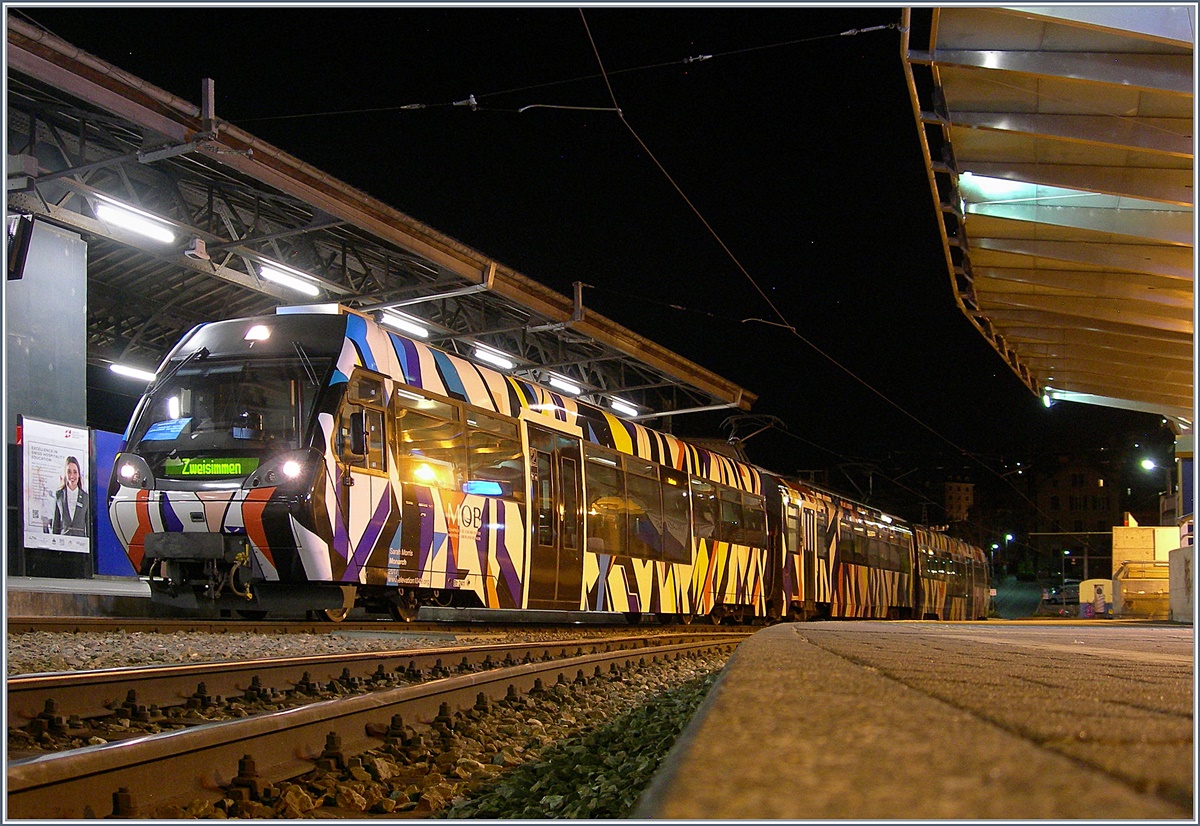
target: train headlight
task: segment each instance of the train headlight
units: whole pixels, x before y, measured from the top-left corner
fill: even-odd
[[[311,472],[319,463],[319,459],[310,450],[285,454],[265,461],[246,479],[243,487],[247,488],[284,486],[292,487],[305,481],[311,476]]]
[[[116,458],[113,468],[113,480],[121,486],[138,489],[148,489],[152,486],[153,476],[147,463],[142,457],[129,453],[119,453]]]

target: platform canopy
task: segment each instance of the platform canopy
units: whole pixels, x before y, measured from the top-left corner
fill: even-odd
[[[654,419],[682,412],[715,408],[750,409],[754,394],[585,307],[581,289],[566,297],[220,119],[211,82],[196,81],[200,105],[181,99],[9,14],[7,18],[7,216],[28,216],[79,232],[88,242],[88,361],[97,367],[126,362],[152,370],[188,329],[200,322],[266,313],[283,304],[338,302],[368,313],[402,316],[423,329],[430,344],[472,357],[476,343],[501,351],[514,363],[509,373],[548,383],[553,375],[578,387],[580,397],[632,418]],[[170,241],[144,235],[121,217],[130,207],[171,234]]]
[[[1194,406],[1194,70],[1195,6],[1125,5],[913,8],[905,10],[902,50],[932,194],[937,207],[951,287],[961,310],[1024,383],[1047,403],[1065,400],[1157,413],[1173,420],[1183,433],[1191,431]]]

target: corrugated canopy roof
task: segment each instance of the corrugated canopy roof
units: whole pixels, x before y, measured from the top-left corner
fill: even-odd
[[[216,117],[211,93],[199,108],[10,15],[7,20],[8,214],[31,215],[78,231],[88,239],[88,360],[98,366],[121,360],[152,368],[189,328],[200,322],[273,311],[276,306],[306,299],[262,275],[263,264],[287,264],[317,293],[312,301],[336,301],[368,312],[405,311],[428,329],[430,343],[469,355],[474,342],[500,348],[517,363],[512,372],[543,382],[556,373],[581,386],[583,397],[609,408],[617,398],[636,407],[642,420],[710,408],[750,409],[756,395],[583,306],[581,296],[566,297]],[[164,246],[102,218],[97,206],[108,200],[135,207],[171,228],[177,240]]]
[[[1194,406],[1194,180],[1193,163],[1195,6],[1106,6],[970,7],[906,9],[902,51],[941,229],[952,287],[960,308],[1032,392],[1050,401],[1062,399],[1163,414],[1190,431]]]

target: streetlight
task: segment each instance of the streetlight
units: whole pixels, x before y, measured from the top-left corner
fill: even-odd
[[[1004,552],[1002,560],[1007,566],[1009,560],[1008,551],[1009,544],[1015,537],[1010,533],[1004,534]],[[994,552],[1001,549],[999,543],[992,543],[990,550],[990,562],[993,575],[995,575]]]
[[[1062,581],[1060,594],[1064,610],[1066,609],[1065,567],[1066,558],[1072,553],[1069,549],[1064,549],[1062,557],[1061,576]]]
[[[1140,461],[1140,467],[1146,472],[1162,471],[1162,479],[1165,483],[1165,492],[1159,492],[1159,515],[1161,524],[1163,513],[1163,499],[1168,498],[1174,498],[1175,492],[1173,466],[1160,464],[1153,458],[1148,457]],[[1176,508],[1172,506],[1172,511]]]

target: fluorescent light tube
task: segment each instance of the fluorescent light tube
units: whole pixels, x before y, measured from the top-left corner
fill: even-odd
[[[320,295],[320,290],[315,284],[295,275],[284,272],[269,265],[260,265],[260,275],[265,279],[313,297]]]
[[[175,241],[175,234],[164,225],[155,221],[150,218],[130,209],[107,203],[101,203],[96,206],[96,214],[103,221],[129,230],[163,243],[171,243]]]
[[[423,339],[427,338],[429,334],[429,330],[408,317],[396,313],[383,312],[381,315],[381,322],[398,330]]]
[[[120,375],[131,378],[147,382],[152,381],[155,377],[155,372],[149,371],[114,363],[109,366],[111,371]]]
[[[630,417],[638,415],[639,410],[621,399],[610,399],[611,408],[616,412],[622,415]]]
[[[474,354],[476,358],[505,370],[510,370],[515,366],[514,362],[497,352],[479,346],[474,347]]]
[[[557,375],[551,374],[549,378],[549,384],[553,387],[571,395],[578,395],[582,392],[582,388],[570,381]]]

